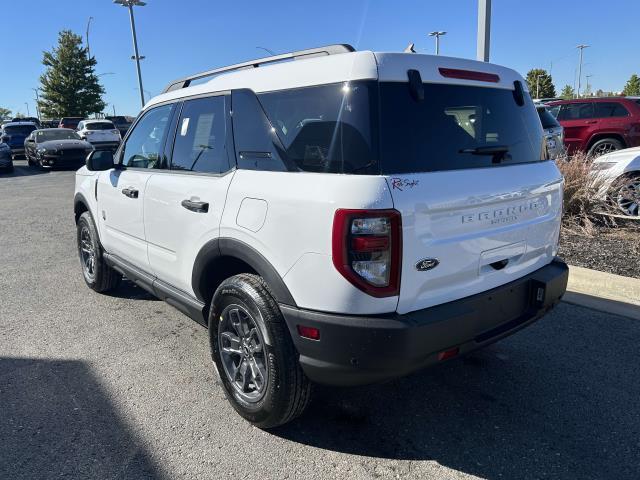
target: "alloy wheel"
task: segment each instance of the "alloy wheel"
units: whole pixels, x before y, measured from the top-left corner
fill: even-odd
[[[640,177],[627,179],[619,188],[616,197],[616,202],[617,206],[622,213],[627,216],[636,217],[640,216]]]
[[[83,226],[81,230],[80,239],[81,258],[84,272],[87,277],[92,280],[95,276],[95,249],[92,241],[90,232],[87,226]]]
[[[593,155],[594,157],[598,157],[614,151],[618,150],[618,146],[614,143],[610,142],[606,142],[599,144],[593,151]]]
[[[268,372],[266,364],[266,357],[263,337],[253,317],[243,307],[234,304],[226,307],[221,316],[218,334],[219,351],[226,376],[236,393],[247,402],[255,403],[262,399],[267,389],[268,381]]]

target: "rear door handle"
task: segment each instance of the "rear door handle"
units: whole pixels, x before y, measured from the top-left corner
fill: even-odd
[[[138,198],[138,194],[139,192],[137,189],[129,187],[130,188],[123,188],[121,193],[130,198]]]
[[[209,208],[209,202],[195,201],[188,199],[186,199],[181,202],[182,206],[188,210],[195,212],[202,213],[207,213]]]

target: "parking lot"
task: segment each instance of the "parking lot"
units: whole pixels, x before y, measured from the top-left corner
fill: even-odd
[[[158,301],[128,282],[110,296],[96,294],[84,286],[77,257],[72,207],[73,171],[38,172],[17,160],[14,173],[0,178],[0,478],[370,478],[523,478],[640,479],[640,349],[640,325],[637,321],[563,304],[537,324],[481,352],[388,384],[356,389],[319,389],[315,402],[303,417],[284,427],[265,433],[242,420],[225,400],[211,365],[206,331],[166,303]]]

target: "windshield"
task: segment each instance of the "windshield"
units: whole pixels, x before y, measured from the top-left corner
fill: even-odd
[[[424,99],[421,103],[413,99],[407,83],[381,82],[380,87],[380,160],[383,173],[405,173],[477,168],[539,161],[544,158],[543,134],[537,113],[528,95],[524,106],[517,106],[512,90],[505,89],[444,84],[424,84]]]
[[[560,125],[556,119],[546,108],[542,107],[538,107],[537,109],[541,122],[543,129],[558,128]]]
[[[66,129],[57,129],[53,130],[44,130],[36,132],[36,139],[38,143],[54,140],[68,140],[66,139],[80,140],[80,138],[74,131]]]
[[[26,136],[30,134],[33,130],[37,129],[35,125],[14,125],[12,126],[6,126],[4,129],[5,133],[11,135],[22,135]]]
[[[115,129],[115,126],[110,122],[94,122],[90,123],[87,123],[85,126],[87,130],[111,130]]]

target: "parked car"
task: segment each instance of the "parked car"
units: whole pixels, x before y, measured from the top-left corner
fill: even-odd
[[[227,398],[239,414],[262,429],[284,424],[301,413],[309,402],[312,382],[336,385],[359,385],[391,379],[486,346],[531,324],[558,303],[566,288],[568,267],[556,258],[562,210],[563,179],[554,162],[546,158],[541,125],[523,78],[513,70],[484,62],[429,55],[356,51],[348,45],[334,45],[233,65],[175,81],[146,105],[117,152],[93,151],[76,174],[74,207],[77,224],[77,246],[86,285],[99,293],[114,289],[124,275],[208,327],[213,360]],[[284,57],[300,61],[274,63]],[[212,75],[211,81],[189,86]]]
[[[63,117],[60,121],[58,125],[58,128],[64,128],[75,129],[77,128],[79,123],[83,120],[83,117]]]
[[[105,119],[111,121],[119,131],[122,138],[125,136],[132,123],[132,119],[130,117],[120,116],[106,116]]]
[[[31,122],[35,124],[36,126],[40,127],[41,124],[39,119],[35,117],[16,117],[11,120],[13,122]]]
[[[640,147],[618,150],[602,156],[594,160],[592,168],[596,176],[596,180],[599,184],[601,199],[606,200],[615,207],[617,214],[640,219]]]
[[[594,157],[625,148],[640,146],[640,105],[636,99],[621,97],[602,97],[600,98],[586,98],[553,102],[549,104],[550,110],[564,128],[565,144],[570,154],[580,150]]]
[[[78,125],[77,132],[81,139],[88,141],[96,148],[103,149],[111,149],[115,150],[119,145],[121,141],[120,132],[111,121],[105,120],[83,120]]]
[[[93,149],[91,144],[82,140],[76,132],[70,129],[43,129],[33,131],[27,138],[24,144],[26,157],[30,166],[36,165],[41,168],[62,167],[73,167],[78,168],[84,164],[87,156]]]
[[[0,134],[0,141],[8,144],[11,150],[11,153],[14,158],[24,154],[24,141],[31,132],[38,127],[32,122],[10,122],[3,125]]]
[[[10,146],[4,142],[0,142],[0,171],[12,171],[14,167],[13,164]]]
[[[536,104],[536,109],[542,125],[544,132],[546,144],[550,158],[557,158],[564,153],[564,133],[563,128],[545,106]]]

